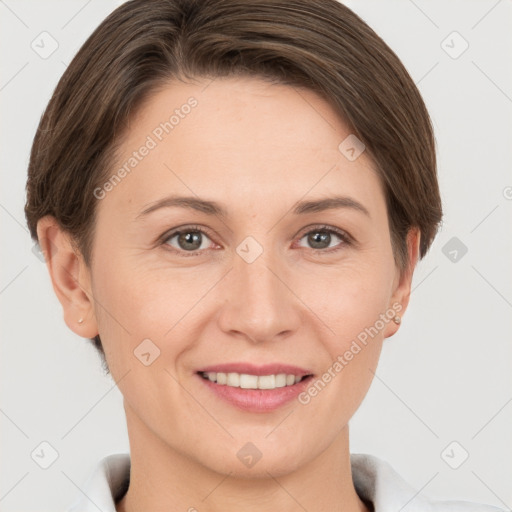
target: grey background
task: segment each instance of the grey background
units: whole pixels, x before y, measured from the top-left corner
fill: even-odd
[[[421,90],[433,119],[438,146],[439,176],[445,212],[444,225],[428,255],[417,267],[411,303],[398,334],[387,340],[371,391],[351,422],[351,452],[372,453],[386,460],[411,484],[431,498],[478,501],[509,509],[512,505],[512,346],[510,342],[512,322],[512,172],[511,116],[512,112],[512,2],[508,0],[384,0],[346,1],[397,52]],[[26,171],[31,143],[40,117],[61,74],[81,44],[108,13],[121,3],[96,0],[50,1],[0,0],[1,73],[0,77],[1,141],[0,215],[2,231],[0,279],[1,335],[1,456],[0,511],[64,510],[74,499],[100,458],[110,453],[129,451],[121,395],[111,378],[102,375],[99,358],[89,343],[66,328],[45,265],[34,253],[23,214]],[[49,469],[42,469],[30,455],[46,440],[59,454]],[[40,44],[43,30],[59,43],[55,52],[43,59],[30,45]],[[458,463],[466,451],[470,457],[456,470],[448,465]],[[465,44],[455,31],[470,45],[464,53],[457,55]],[[43,47],[51,49],[50,38]]]

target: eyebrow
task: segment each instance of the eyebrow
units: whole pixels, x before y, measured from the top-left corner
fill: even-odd
[[[191,196],[169,196],[149,205],[136,216],[136,219],[142,218],[152,212],[162,208],[179,207],[191,209],[210,215],[224,218],[228,217],[227,211],[219,204],[214,201],[206,200]],[[302,201],[296,204],[292,211],[293,214],[300,215],[344,208],[358,211],[369,217],[371,217],[369,212],[361,203],[350,197],[346,196],[333,196],[330,197],[307,201]]]

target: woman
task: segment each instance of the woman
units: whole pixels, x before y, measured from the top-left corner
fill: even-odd
[[[441,221],[442,211],[436,172],[435,143],[429,116],[417,88],[395,54],[358,16],[334,0],[154,0],[132,0],[113,12],[85,43],[64,74],[41,121],[31,153],[27,191],[26,217],[33,238],[39,241],[69,329],[93,341],[123,395],[130,443],[130,455],[112,455],[101,461],[72,510],[134,511],[139,510],[340,510],[349,511],[422,510],[498,510],[488,506],[457,502],[434,502],[417,494],[387,463],[369,455],[349,454],[348,424],[370,386],[384,340],[397,332],[408,304],[415,265],[428,251]]]

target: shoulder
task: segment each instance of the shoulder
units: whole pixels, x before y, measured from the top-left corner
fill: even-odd
[[[118,453],[109,455],[100,460],[85,483],[83,491],[78,494],[77,498],[66,512],[98,512],[98,509],[104,512],[116,512],[115,504],[126,492],[128,487],[130,475],[130,455],[127,453]]]
[[[375,512],[384,512],[390,510],[407,510],[407,512],[505,512],[493,506],[463,501],[433,500],[428,498],[415,489],[398,474],[389,463],[372,455],[366,454],[351,454],[352,477],[356,491],[360,497],[373,503]]]

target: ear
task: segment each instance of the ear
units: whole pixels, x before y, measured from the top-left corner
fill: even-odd
[[[72,331],[84,338],[92,338],[98,334],[97,324],[94,312],[94,302],[91,291],[90,271],[85,264],[81,255],[72,245],[71,238],[58,224],[54,217],[48,215],[39,220],[37,226],[37,232],[40,247],[45,259],[55,293],[63,308],[64,321]],[[77,322],[82,318],[82,323]]]
[[[392,296],[388,308],[396,310],[396,314],[402,318],[407,308],[409,302],[411,290],[411,286],[414,270],[418,261],[419,256],[420,234],[419,228],[411,228],[408,233],[407,238],[407,244],[409,259],[407,267],[401,272],[397,266]],[[397,332],[400,324],[395,323],[392,318],[387,324],[384,333],[385,338],[392,336]]]

